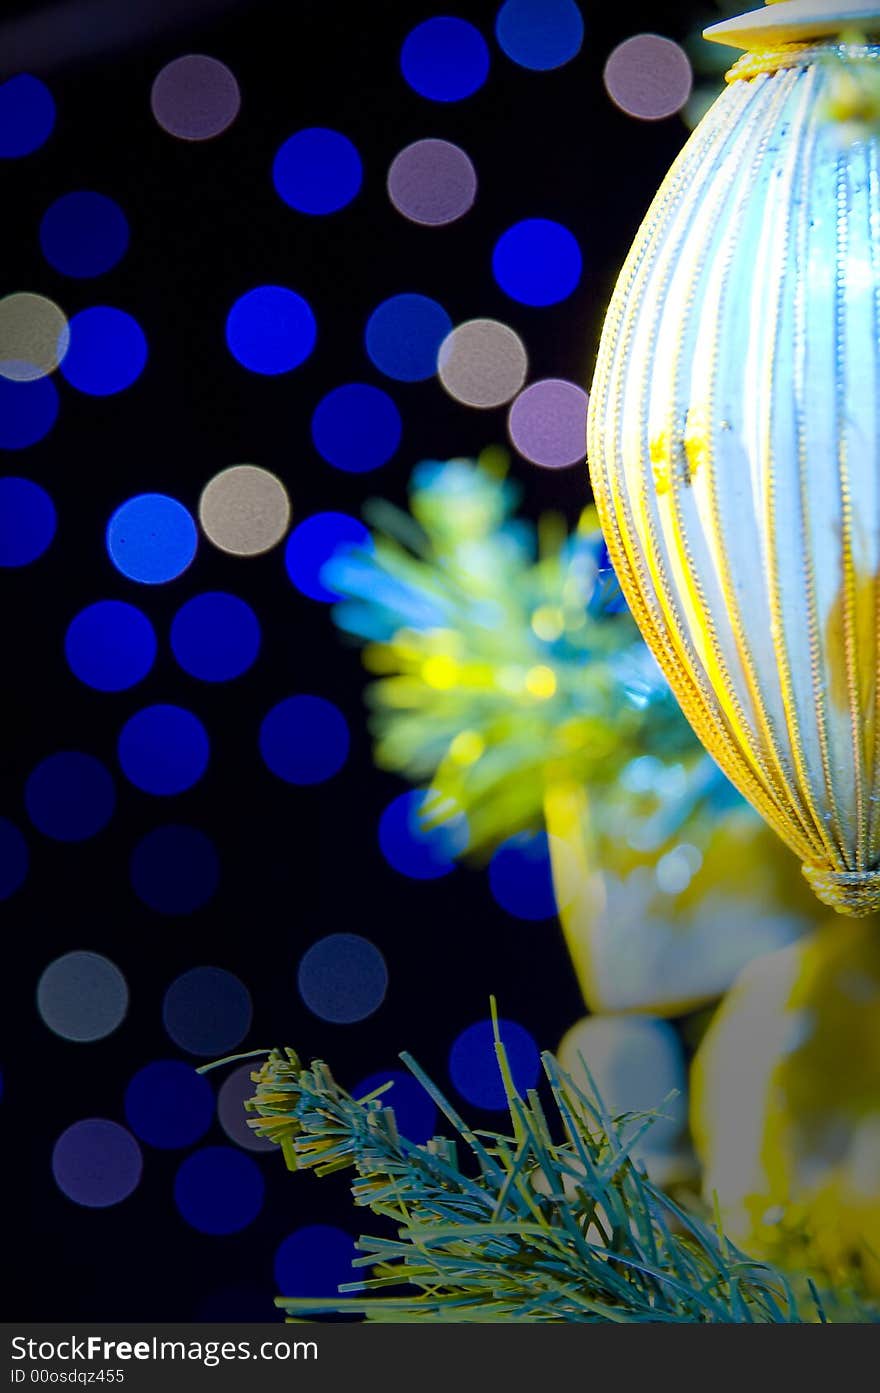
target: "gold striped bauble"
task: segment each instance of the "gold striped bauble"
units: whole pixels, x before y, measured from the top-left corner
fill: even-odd
[[[880,909],[880,762],[877,679],[880,660],[880,4],[782,0],[751,16],[717,25],[713,37],[748,50],[669,173],[644,221],[613,294],[601,343],[589,410],[589,459],[594,490],[612,559],[633,612],[699,737],[734,782],[801,859],[816,894],[841,912],[860,915]]]

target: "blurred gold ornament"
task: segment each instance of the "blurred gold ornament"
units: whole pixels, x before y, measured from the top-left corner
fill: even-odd
[[[717,1195],[727,1232],[750,1249],[826,1275],[836,1284],[856,1278],[880,1292],[880,973],[880,936],[877,921],[843,924],[839,920],[827,924],[797,944],[750,964],[722,1005],[698,1050],[691,1074],[692,1130],[704,1171],[705,1194]]]
[[[552,784],[545,799],[545,815],[561,925],[585,1002],[592,1012],[645,1012],[662,1017],[677,1017],[719,999],[753,958],[784,948],[814,926],[819,908],[797,873],[797,863],[752,811],[739,802],[725,810],[706,806],[673,835],[654,841],[650,806],[625,788],[632,766],[623,775],[614,797],[602,798],[591,807],[587,790],[569,783]],[[656,790],[658,810],[683,794],[673,786],[683,767],[642,760],[656,767],[646,772]]]
[[[591,394],[589,444],[591,475],[608,546],[629,605],[699,737],[731,779],[799,857],[815,893],[840,912],[861,915],[880,908],[880,758],[876,688],[880,648],[880,141],[876,120],[880,58],[880,3],[778,0],[766,10],[715,25],[706,36],[749,50],[667,176],[630,253],[609,308]]]

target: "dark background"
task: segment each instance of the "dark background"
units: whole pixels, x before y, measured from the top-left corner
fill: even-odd
[[[328,1223],[359,1232],[344,1179],[289,1178],[278,1155],[256,1155],[268,1185],[261,1216],[240,1234],[216,1239],[191,1230],[174,1209],[171,1184],[181,1153],[145,1149],[145,1178],[127,1202],[102,1211],[78,1208],[55,1187],[49,1163],[55,1138],[78,1117],[123,1118],[122,1095],[130,1075],[148,1060],[175,1056],[160,1019],[163,992],[178,973],[207,962],[239,974],[255,1001],[250,1047],[283,1042],[328,1060],[344,1084],[392,1064],[408,1048],[445,1088],[449,1045],[462,1028],[486,1015],[489,992],[547,1048],[584,1011],[557,925],[513,921],[493,902],[484,874],[463,869],[430,886],[401,878],[381,859],[375,834],[380,811],[404,785],[372,768],[358,656],[337,635],[326,608],[297,594],[284,574],[283,547],[246,562],[201,545],[194,566],[174,583],[141,591],[112,568],[103,543],[107,519],[122,500],[144,490],[167,491],[195,511],[201,487],[223,466],[246,461],[266,466],[287,483],[296,519],[329,507],[357,514],[371,494],[404,502],[407,477],[417,460],[470,454],[505,439],[505,411],[469,412],[432,383],[385,384],[364,355],[363,324],[387,295],[413,289],[438,298],[455,322],[485,314],[513,325],[529,347],[532,379],[556,375],[589,384],[602,316],[615,276],[649,200],[688,133],[682,119],[637,122],[614,108],[602,85],[602,66],[616,43],[645,29],[683,40],[700,16],[689,4],[582,4],[587,35],[580,57],[552,73],[530,73],[506,59],[492,38],[497,3],[335,3],[331,0],[179,0],[160,6],[4,4],[0,21],[0,63],[11,60],[3,37],[18,15],[45,13],[53,55],[26,54],[27,67],[48,82],[59,108],[55,133],[39,152],[2,168],[0,294],[28,288],[58,299],[68,314],[97,301],[126,307],[146,329],[151,357],[132,389],[101,401],[60,385],[61,417],[47,439],[4,465],[45,484],[60,512],[57,539],[39,564],[0,575],[0,650],[3,656],[0,810],[27,831],[32,869],[24,888],[3,907],[3,1135],[6,1319],[193,1319],[205,1314],[272,1319],[272,1258],[279,1241],[301,1223]],[[207,907],[185,919],[166,919],[141,906],[127,882],[131,846],[159,820],[150,797],[118,780],[118,809],[107,831],[78,847],[49,842],[28,825],[21,791],[33,764],[57,748],[87,749],[113,768],[118,727],[141,704],[168,699],[192,708],[208,727],[214,755],[206,778],[175,801],[174,816],[209,832],[222,856],[221,890]],[[258,723],[272,704],[295,690],[317,690],[343,708],[354,738],[344,773],[318,789],[296,789],[271,776],[256,753]],[[82,686],[64,664],[66,624],[84,604],[116,596],[144,605],[160,636],[160,658],[137,690],[109,696]],[[197,684],[172,663],[166,639],[170,617],[191,593],[228,588],[254,606],[264,631],[260,660],[234,684]],[[106,953],[125,973],[132,995],[127,1019],[110,1038],[83,1046],[53,1036],[34,1009],[35,983],[50,960],[76,947]],[[391,980],[384,1006],[360,1026],[332,1026],[309,1014],[296,993],[296,963],[311,942],[334,930],[362,931],[382,948]],[[328,467],[310,445],[310,413],[324,392],[349,379],[386,385],[403,412],[404,440],[394,459],[375,475],[346,475]],[[231,301],[254,285],[276,282],[305,292],[319,319],[318,349],[297,372],[271,379],[246,372],[225,349],[223,326]],[[277,146],[297,128],[317,123],[347,132],[365,161],[364,190],[349,208],[329,219],[298,216],[275,195],[269,172]],[[127,257],[97,283],[69,281],[44,263],[35,234],[50,200],[73,188],[99,189],[121,202],[133,231]],[[584,251],[584,275],[574,296],[546,310],[510,302],[491,279],[491,246],[509,223],[529,215],[556,218],[574,231]],[[481,180],[475,209],[448,229],[419,229],[394,211],[384,190],[387,167],[402,146],[425,135],[449,138],[468,150]],[[242,114],[220,139],[192,145],[168,137],[150,116],[149,87],[163,64],[185,52],[207,52],[230,65],[242,89]],[[440,106],[415,94],[399,75],[399,47],[412,26],[439,11],[472,19],[493,47],[489,82],[469,100]],[[543,471],[513,458],[528,514],[556,506],[573,521],[589,496],[585,470]],[[66,28],[61,15],[81,9],[87,17]],[[216,1124],[205,1141],[227,1141]]]

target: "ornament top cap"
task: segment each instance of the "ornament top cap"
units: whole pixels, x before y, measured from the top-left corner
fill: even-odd
[[[880,0],[766,0],[765,8],[725,20],[704,30],[704,37],[708,40],[747,50],[769,48],[780,44],[806,42],[810,40],[837,36],[849,30],[859,31],[867,35],[880,35]]]

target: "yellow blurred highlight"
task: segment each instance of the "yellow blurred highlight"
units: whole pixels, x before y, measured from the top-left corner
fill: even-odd
[[[532,628],[537,637],[546,642],[554,642],[560,638],[565,630],[565,616],[561,610],[552,606],[543,606],[534,612],[531,623]]]
[[[456,686],[459,674],[459,664],[446,655],[435,655],[425,660],[422,665],[421,671],[424,681],[431,687],[437,690],[450,690]]]
[[[462,767],[468,767],[476,763],[482,756],[486,749],[484,740],[476,731],[463,731],[450,744],[449,754],[454,763]]]
[[[531,669],[527,674],[525,683],[526,689],[535,699],[546,700],[551,698],[557,693],[557,681],[556,676],[552,669],[542,664]]]

